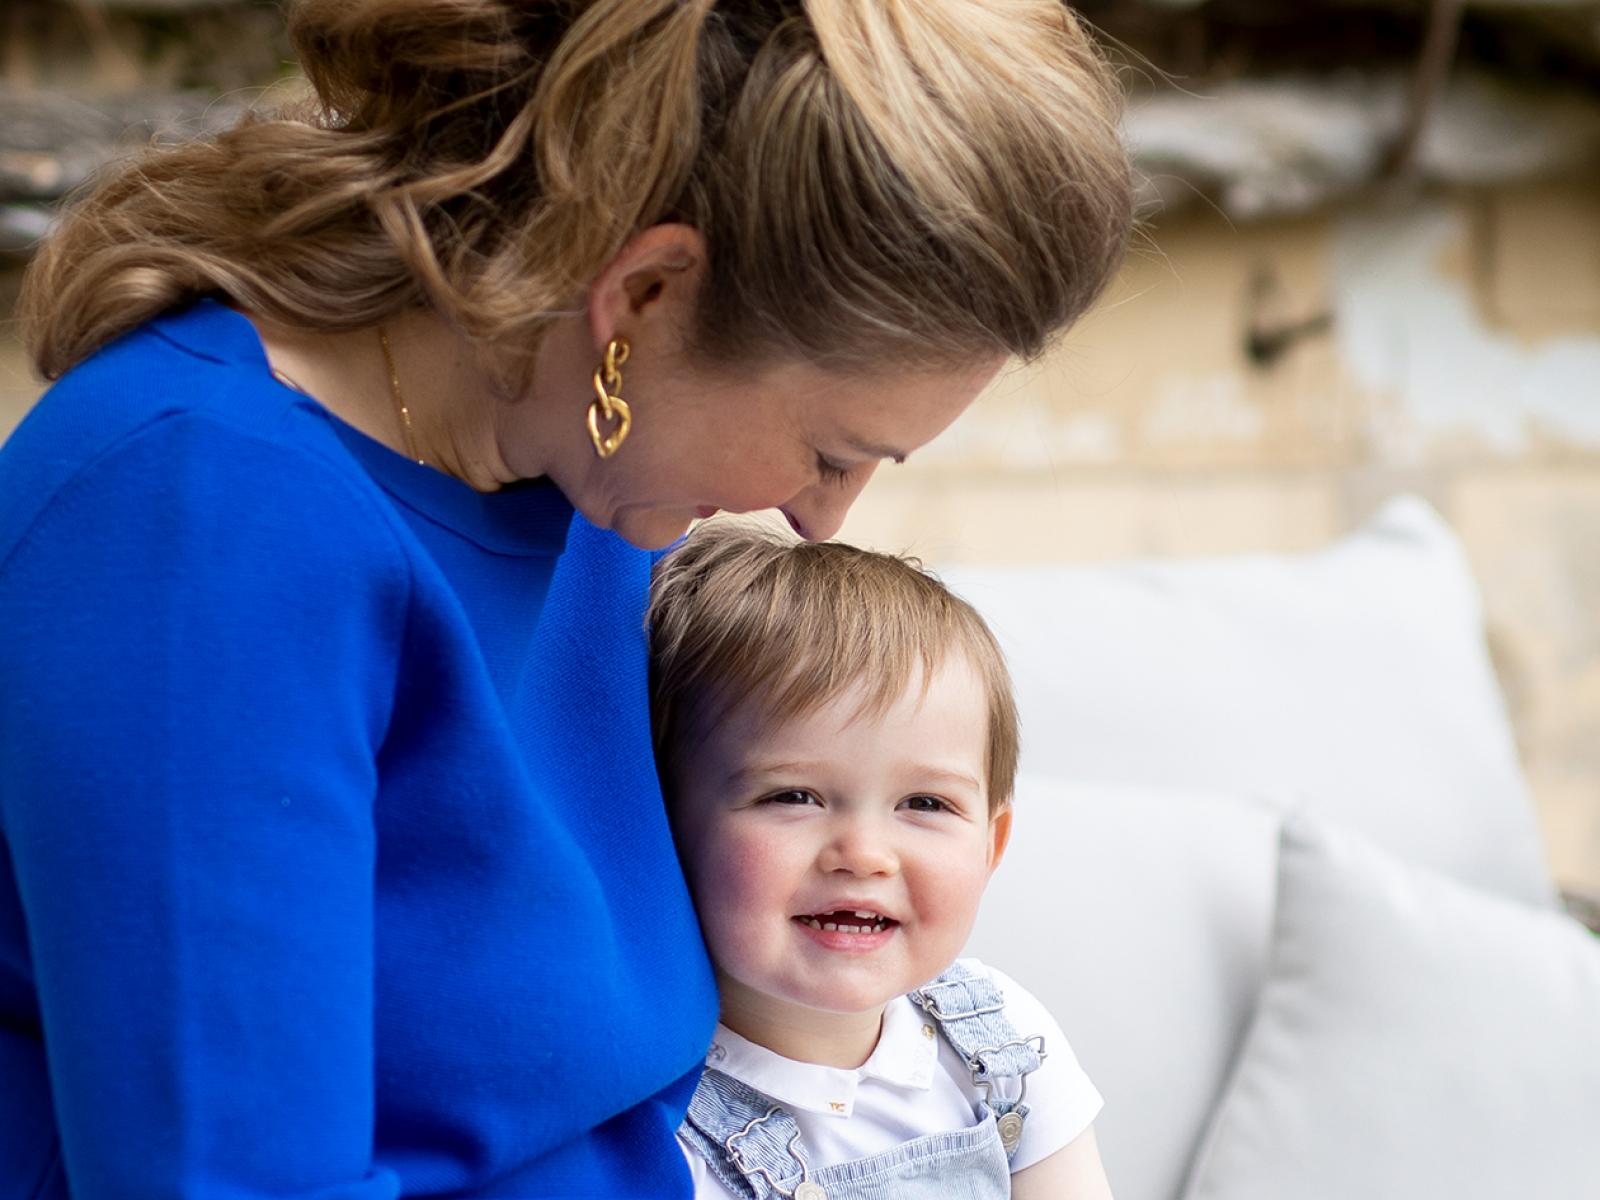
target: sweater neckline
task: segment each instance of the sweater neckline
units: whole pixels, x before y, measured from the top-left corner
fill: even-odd
[[[520,481],[490,493],[479,492],[466,483],[410,459],[348,424],[310,395],[287,386],[274,374],[254,325],[244,315],[213,298],[202,298],[187,308],[159,318],[156,324],[161,335],[195,356],[259,372],[261,385],[281,389],[329,424],[349,452],[375,482],[399,504],[492,552],[513,555],[560,555],[575,514],[572,505],[549,478]]]

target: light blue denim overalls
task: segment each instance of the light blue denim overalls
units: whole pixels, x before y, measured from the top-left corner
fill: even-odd
[[[927,1013],[970,1068],[972,1081],[985,1094],[976,1107],[979,1123],[965,1130],[928,1135],[865,1158],[812,1170],[794,1116],[752,1088],[715,1068],[705,1071],[680,1132],[706,1161],[712,1173],[735,1195],[751,1200],[1002,1200],[1010,1195],[1010,1159],[1019,1141],[1028,1109],[1025,1103],[1026,1075],[1039,1067],[1044,1057],[1043,1036],[1020,1037],[1005,1017],[1003,996],[987,974],[958,963],[931,983],[909,994],[909,998]],[[1020,1081],[1016,1099],[997,1098],[995,1084],[1008,1078]]]

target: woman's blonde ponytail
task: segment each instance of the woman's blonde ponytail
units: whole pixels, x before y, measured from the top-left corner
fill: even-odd
[[[315,103],[182,147],[152,150],[113,171],[69,210],[30,268],[21,309],[38,370],[52,378],[138,323],[198,295],[217,294],[277,322],[322,331],[360,329],[425,304],[509,359],[527,362],[555,317],[581,304],[586,285],[633,235],[659,221],[687,221],[706,237],[709,267],[690,349],[710,360],[795,355],[838,366],[1038,351],[1097,295],[1124,248],[1131,203],[1116,87],[1090,40],[1056,0],[322,0],[292,0],[289,30],[316,95]]]

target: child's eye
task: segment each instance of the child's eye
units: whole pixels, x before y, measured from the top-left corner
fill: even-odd
[[[929,795],[917,795],[908,798],[902,802],[902,806],[912,811],[923,812],[938,812],[947,811],[949,807],[946,802],[938,797]]]
[[[816,803],[816,797],[810,792],[800,789],[790,789],[767,796],[764,802],[790,806],[802,806]]]

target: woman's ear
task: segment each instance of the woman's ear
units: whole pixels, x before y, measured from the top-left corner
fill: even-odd
[[[620,330],[636,341],[649,336],[644,327],[657,325],[663,333],[688,327],[706,263],[705,241],[697,229],[679,222],[650,226],[627,243],[596,277],[589,290],[588,313],[596,348],[604,347]]]
[[[1012,823],[1012,807],[1008,801],[1002,808],[990,817],[989,826],[989,839],[988,869],[991,875],[1001,860],[1009,841]]]

